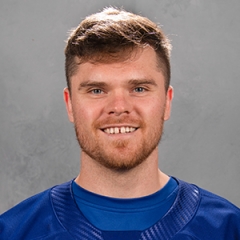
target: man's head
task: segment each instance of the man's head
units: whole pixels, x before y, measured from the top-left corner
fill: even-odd
[[[81,161],[88,164],[92,163],[116,170],[128,170],[136,167],[148,159],[157,164],[157,146],[161,138],[163,122],[169,118],[173,91],[169,85],[170,75],[170,66],[169,62],[170,46],[167,39],[158,27],[148,19],[129,13],[110,8],[86,18],[70,36],[66,49],[66,71],[68,86],[64,91],[64,98],[66,103],[69,119],[74,124],[78,141],[82,150]]]
[[[83,20],[77,28],[73,30],[68,40],[65,50],[66,61],[65,62],[65,67],[67,83],[69,90],[71,91],[70,79],[78,69],[79,64],[86,62],[114,62],[121,61],[128,57],[137,48],[143,48],[147,46],[151,46],[157,54],[159,67],[163,73],[165,78],[165,89],[168,89],[170,81],[170,60],[169,62],[171,47],[169,41],[160,28],[154,23],[148,19],[135,14],[113,8],[105,8],[102,12],[89,16]]]

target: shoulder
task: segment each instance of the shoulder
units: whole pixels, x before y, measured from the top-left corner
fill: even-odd
[[[212,215],[213,213],[224,217],[222,216],[228,217],[226,216],[231,217],[232,215],[237,217],[240,218],[240,209],[236,206],[226,199],[213,193],[201,188],[199,188],[201,196],[201,200],[199,208],[199,210],[211,211]]]
[[[203,208],[207,210],[208,208],[212,210],[218,210],[218,211],[223,209],[227,210],[228,209],[231,213],[232,211],[238,215],[239,213],[240,215],[240,209],[236,206],[226,199],[220,196],[206,190],[197,186],[194,184],[188,183],[178,179],[176,179],[179,184],[179,185],[182,189],[183,187],[187,188],[193,186],[194,188],[198,190],[199,200],[199,208]],[[226,214],[229,212],[227,211],[224,213]]]
[[[239,224],[238,225],[239,229],[240,227],[240,209],[226,199],[222,197],[208,191],[200,188],[201,198],[201,200],[199,208],[199,215],[206,215],[212,218],[217,219],[220,224],[221,221],[222,226],[226,225],[231,223],[231,224],[235,225],[234,222]]]
[[[236,206],[227,200],[215,194],[196,186],[179,180],[179,185],[187,185],[194,186],[198,189],[199,199],[198,205],[195,213],[191,220],[185,227],[182,232],[190,236],[193,236],[193,239],[202,239],[200,236],[204,237],[204,239],[235,239],[240,238],[240,209]]]
[[[65,232],[58,220],[55,214],[54,209],[52,206],[51,195],[52,187],[27,199],[17,205],[1,215],[0,218],[0,239],[34,239],[37,237],[41,237],[41,239],[46,239],[42,237],[57,232]]]

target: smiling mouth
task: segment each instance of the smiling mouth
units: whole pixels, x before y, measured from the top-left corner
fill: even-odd
[[[105,133],[110,134],[122,134],[131,133],[137,130],[139,128],[131,127],[127,127],[129,126],[125,127],[124,126],[122,127],[113,127],[102,129]]]

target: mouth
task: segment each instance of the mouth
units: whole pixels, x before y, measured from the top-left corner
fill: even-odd
[[[122,134],[131,133],[137,130],[139,128],[127,126],[122,126],[120,127],[111,127],[102,129],[102,131],[103,131],[108,134]]]

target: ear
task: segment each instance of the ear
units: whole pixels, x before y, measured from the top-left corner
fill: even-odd
[[[68,88],[66,87],[63,92],[64,99],[66,106],[67,111],[69,120],[70,122],[74,122],[73,111],[72,107],[71,96]]]
[[[171,109],[171,105],[174,93],[173,87],[171,86],[170,85],[167,91],[166,98],[165,110],[164,115],[164,119],[165,121],[169,119],[170,117]]]

